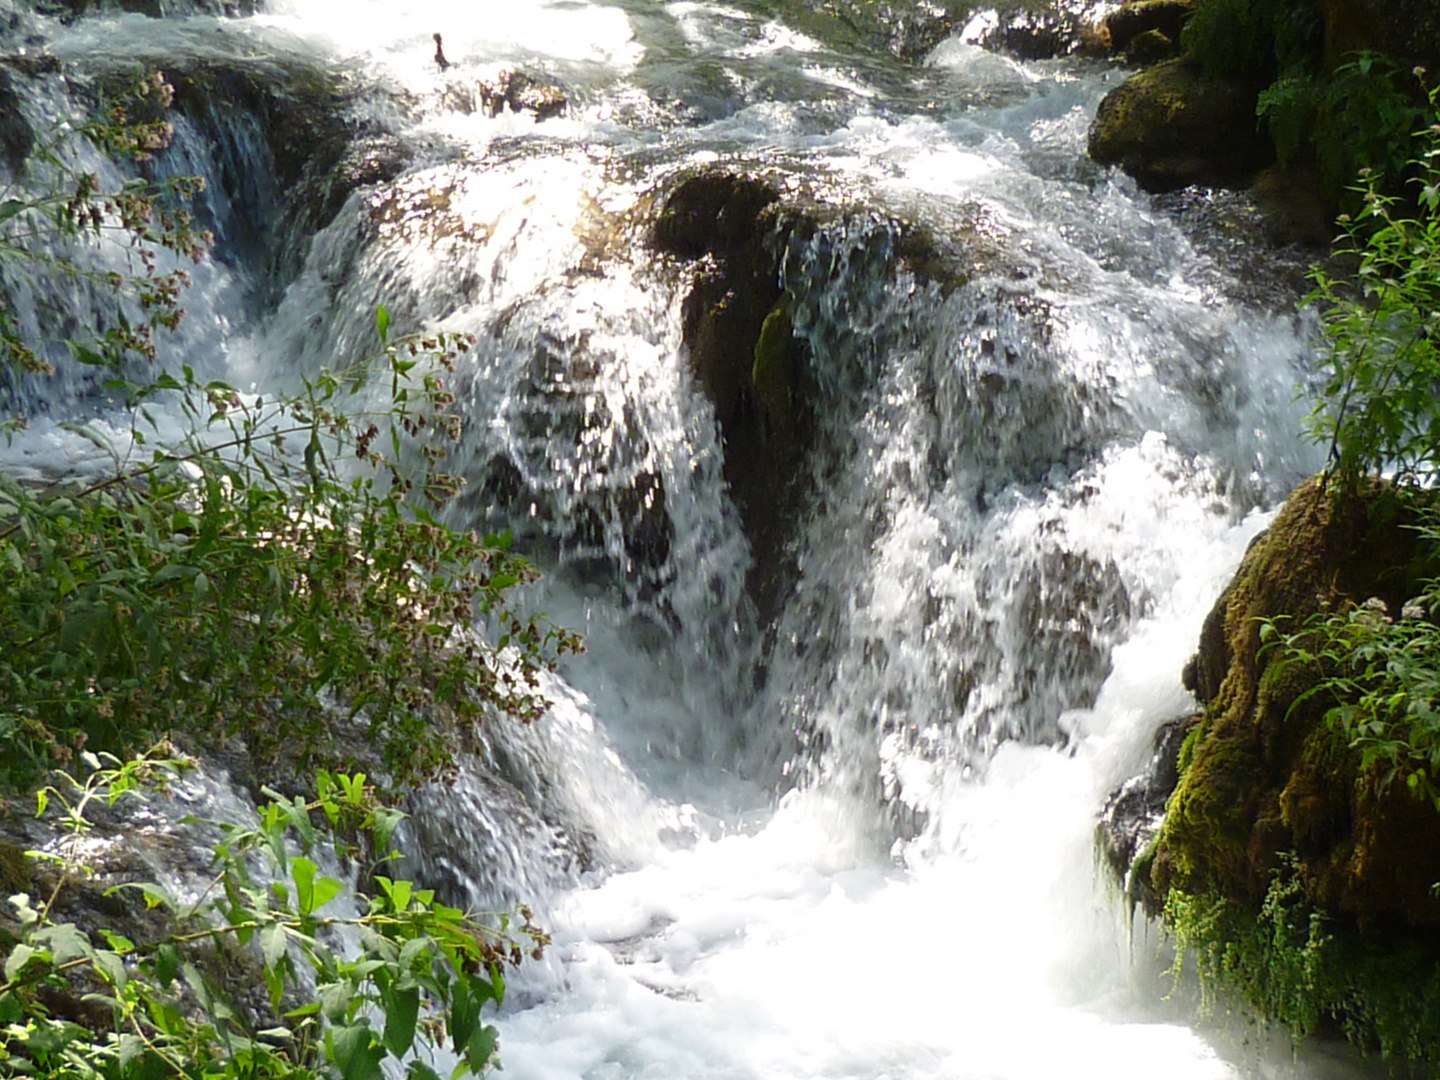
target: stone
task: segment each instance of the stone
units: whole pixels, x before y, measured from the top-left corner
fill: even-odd
[[[1258,130],[1255,114],[1258,87],[1209,76],[1199,66],[1184,58],[1168,61],[1132,76],[1103,99],[1089,133],[1089,154],[1100,165],[1118,165],[1148,191],[1164,192],[1192,185],[1243,186],[1272,161],[1275,153],[1267,137]]]
[[[1151,32],[1157,32],[1177,46],[1183,29],[1194,10],[1196,0],[1138,0],[1138,2],[1125,3],[1107,16],[1104,24],[1114,51],[1127,54],[1134,39]]]
[[[1125,59],[1127,64],[1138,67],[1152,66],[1177,55],[1179,51],[1178,43],[1156,28],[1143,32],[1132,39],[1125,50]]]
[[[493,118],[507,109],[512,112],[530,112],[538,122],[563,114],[568,104],[567,94],[558,86],[547,84],[520,70],[508,69],[502,71],[492,80],[483,81],[477,86],[481,111]]]
[[[1309,693],[1319,677],[1317,668],[1299,663],[1277,664],[1275,652],[1262,647],[1261,627],[1268,618],[1298,630],[1311,615],[1376,600],[1396,613],[1438,569],[1417,538],[1415,503],[1378,481],[1354,493],[1338,493],[1318,477],[1297,488],[1267,533],[1255,541],[1209,616],[1188,681],[1206,706],[1181,758],[1179,779],[1152,853],[1151,884],[1161,899],[1169,889],[1230,900],[1257,910],[1279,865],[1291,852],[1309,902],[1360,927],[1397,924],[1440,928],[1440,902],[1430,888],[1440,877],[1440,847],[1413,842],[1440,827],[1440,812],[1399,785],[1386,785],[1380,765],[1369,766],[1324,720],[1331,701]]]

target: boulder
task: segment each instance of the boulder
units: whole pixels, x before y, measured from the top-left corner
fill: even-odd
[[[1178,38],[1173,39],[1158,29],[1152,29],[1143,32],[1132,39],[1124,51],[1125,59],[1127,64],[1138,67],[1147,67],[1175,57],[1179,54]]]
[[[1133,42],[1143,35],[1155,32],[1178,46],[1182,31],[1194,10],[1196,0],[1134,0],[1121,6],[1107,16],[1104,24],[1114,51],[1127,54]]]
[[[1118,165],[1148,191],[1163,192],[1193,185],[1243,186],[1272,161],[1275,153],[1267,137],[1258,130],[1255,111],[1259,87],[1210,76],[1190,60],[1177,58],[1133,75],[1103,99],[1089,133],[1089,154],[1100,165]]]
[[[1136,862],[1151,846],[1164,820],[1165,806],[1178,781],[1178,763],[1183,740],[1202,717],[1197,716],[1165,722],[1156,730],[1152,746],[1152,755],[1144,770],[1127,780],[1110,793],[1102,810],[1096,830],[1097,850],[1111,876],[1120,887],[1132,908],[1138,905],[1149,911],[1158,910],[1162,902],[1154,893],[1146,861]]]
[[[784,589],[783,546],[789,530],[784,509],[790,501],[784,497],[795,478],[789,466],[802,436],[791,384],[797,364],[788,316],[783,315],[778,245],[765,242],[782,227],[779,186],[766,179],[716,169],[702,171],[681,181],[664,199],[650,231],[653,247],[691,263],[691,287],[682,306],[683,335],[692,371],[714,405],[725,448],[725,477],[751,543],[753,562],[749,585],[763,618],[774,614]]]
[[[1400,785],[1388,786],[1379,766],[1368,766],[1323,717],[1333,700],[1309,693],[1321,675],[1318,668],[1298,662],[1277,663],[1278,651],[1265,648],[1261,628],[1267,620],[1282,620],[1282,629],[1300,630],[1309,616],[1361,604],[1397,612],[1437,570],[1417,539],[1414,501],[1377,482],[1357,493],[1341,494],[1316,477],[1294,493],[1267,532],[1253,544],[1208,619],[1186,681],[1206,706],[1181,755],[1179,779],[1154,846],[1146,858],[1155,896],[1163,899],[1170,889],[1258,909],[1283,861],[1291,858],[1307,902],[1362,929],[1384,925],[1440,927],[1440,904],[1431,887],[1440,877],[1440,846],[1414,842],[1440,829],[1440,813]]]

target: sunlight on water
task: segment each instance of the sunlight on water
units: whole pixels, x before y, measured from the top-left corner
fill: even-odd
[[[1190,1002],[1165,1003],[1154,934],[1132,929],[1094,868],[1092,829],[1107,792],[1146,763],[1157,726],[1194,708],[1178,677],[1212,601],[1277,498],[1318,462],[1297,436],[1293,386],[1308,350],[1306,325],[1234,303],[1174,217],[1084,157],[1086,130],[1108,75],[1075,63],[1022,64],[952,39],[917,66],[843,55],[776,16],[773,2],[273,0],[250,20],[87,19],[53,33],[67,63],[170,50],[189,61],[332,62],[363,90],[354,112],[409,154],[395,179],[359,185],[309,244],[278,305],[256,320],[243,303],[244,272],[224,265],[200,277],[185,345],[246,392],[268,391],[375,351],[375,305],[389,309],[396,333],[444,328],[478,336],[452,384],[466,413],[465,441],[450,461],[471,483],[455,522],[513,532],[551,573],[534,601],[590,639],[589,652],[546,679],[552,715],[528,729],[486,732],[456,786],[417,795],[414,866],[458,883],[472,903],[529,899],[556,933],[551,960],[517,977],[501,1027],[505,1075],[522,1080],[665,1078],[932,1080],[1208,1080],[1331,1075],[1260,1038],[1197,1030]],[[723,469],[728,448],[682,344],[693,268],[654,253],[645,218],[679,174],[725,162],[831,192],[784,250],[780,274],[814,380],[815,447],[791,461],[794,585],[767,636],[745,587],[753,556]],[[566,117],[458,108],[452,96],[513,63],[557,79],[572,97]],[[40,418],[5,456],[6,468],[77,467],[88,441]],[[934,279],[901,268],[897,253],[908,228],[937,238]],[[223,183],[202,132],[182,128],[186,164]],[[93,423],[123,449],[129,434],[108,414]]]

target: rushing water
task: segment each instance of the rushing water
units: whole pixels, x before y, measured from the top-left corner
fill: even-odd
[[[180,123],[168,170],[208,174],[222,259],[200,275],[178,355],[242,387],[266,388],[373,348],[373,307],[385,302],[400,328],[474,331],[482,342],[458,387],[467,412],[465,524],[508,524],[551,573],[539,604],[589,638],[589,651],[552,679],[553,712],[533,729],[493,735],[503,781],[481,769],[417,798],[411,840],[416,869],[479,902],[528,898],[556,933],[550,961],[521,979],[501,1028],[504,1068],[511,1077],[947,1078],[1329,1076],[1350,1067],[1313,1046],[1301,1052],[1240,1022],[1197,1027],[1184,986],[1172,1003],[1154,928],[1132,927],[1093,865],[1092,828],[1105,794],[1146,762],[1155,728],[1193,707],[1177,678],[1207,609],[1277,498],[1318,463],[1296,435],[1308,337],[1293,315],[1247,304],[1257,290],[1122,177],[1097,170],[1083,154],[1088,119],[1116,72],[1072,60],[1021,64],[952,38],[914,67],[877,50],[824,43],[779,4],[558,0],[275,0],[252,19],[91,17],[67,27],[26,16],[11,38],[92,73],[130,55],[163,65],[340,70],[352,85],[348,122],[407,161],[394,180],[360,184],[313,240],[285,220],[272,152],[253,113],[223,97]],[[781,270],[819,415],[811,452],[795,456],[786,557],[792,582],[777,613],[758,609],[746,586],[754,554],[725,479],[715,408],[691,376],[681,335],[686,272],[640,243],[651,197],[687,169],[718,162],[805,182],[836,210],[784,252]],[[564,85],[570,108],[557,118],[474,109],[474,82],[510,62]],[[920,220],[939,246],[973,254],[954,289],[916,276],[895,258],[902,220]],[[6,457],[11,469],[81,465],[89,445],[39,415]],[[15,392],[52,420],[77,412],[118,437],[99,394],[82,381]],[[26,103],[33,123],[63,112],[59,91],[36,89]],[[436,64],[432,34],[442,33],[449,70]]]

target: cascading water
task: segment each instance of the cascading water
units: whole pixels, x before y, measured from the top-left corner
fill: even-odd
[[[491,732],[487,759],[451,788],[418,793],[409,838],[417,871],[476,902],[527,898],[557,933],[549,965],[523,978],[501,1027],[506,1073],[520,1077],[1319,1077],[1340,1066],[1192,1027],[1161,1005],[1153,940],[1136,941],[1092,867],[1092,826],[1105,793],[1145,763],[1156,726],[1192,707],[1177,678],[1209,605],[1275,499],[1319,463],[1298,438],[1293,392],[1310,350],[1303,326],[1237,299],[1246,291],[1165,212],[1084,158],[1085,127],[1110,75],[1072,61],[1020,64],[952,38],[918,67],[801,32],[805,5],[638,0],[454,4],[379,0],[276,0],[252,18],[102,16],[60,24],[13,12],[11,42],[93,74],[123,53],[212,78],[215,98],[179,123],[170,170],[207,174],[221,259],[199,282],[180,352],[247,390],[352,361],[374,347],[374,305],[391,310],[397,327],[470,330],[481,342],[457,387],[466,411],[464,524],[509,527],[549,573],[539,604],[589,637],[589,651],[550,682],[553,712],[534,728]],[[809,194],[809,226],[768,236],[803,361],[811,431],[785,467],[779,604],[756,604],[753,523],[726,481],[726,457],[741,452],[689,364],[684,300],[698,270],[647,245],[647,221],[677,179],[717,165]],[[295,72],[338,72],[348,89],[328,103],[369,157],[298,209],[265,126],[288,107]],[[513,63],[565,86],[569,111],[555,119],[484,107],[475,85]],[[8,451],[7,468],[37,468],[90,446],[40,421]],[[219,71],[261,71],[280,91],[262,107],[228,99]],[[107,421],[100,395],[33,387],[16,397]],[[34,126],[63,107],[37,89],[24,103]],[[911,256],[918,235],[940,271]]]

